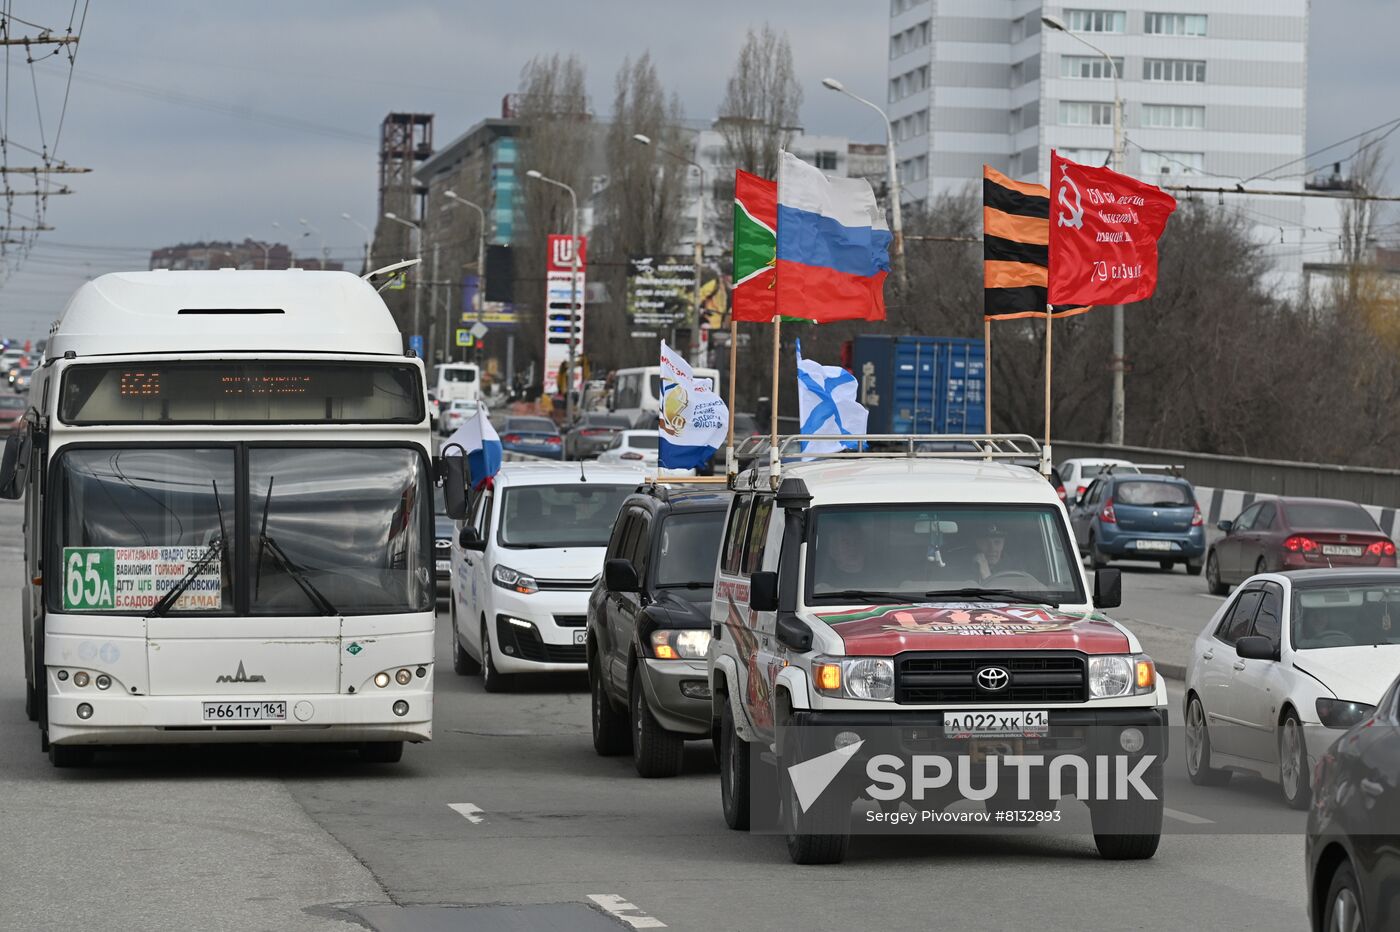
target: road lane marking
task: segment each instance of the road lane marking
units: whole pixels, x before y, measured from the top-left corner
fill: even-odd
[[[1165,806],[1162,811],[1164,816],[1186,823],[1195,825],[1214,824],[1214,820],[1209,819],[1182,811],[1173,809]]]
[[[1196,593],[1196,596],[1217,601],[1224,601],[1228,596],[1219,596],[1207,593]]]
[[[641,912],[639,908],[622,897],[614,894],[591,894],[588,899],[609,914],[637,929],[666,928],[666,925],[659,920]]]
[[[482,811],[475,804],[467,803],[454,803],[447,806],[461,815],[473,824],[479,824],[483,822]]]

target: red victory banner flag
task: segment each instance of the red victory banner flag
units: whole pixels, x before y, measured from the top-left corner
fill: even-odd
[[[1156,289],[1158,266],[1157,242],[1177,201],[1162,190],[1106,168],[1089,167],[1069,161],[1052,150],[1050,199],[1048,300],[1054,304],[1109,305],[1130,303],[1150,298]]]

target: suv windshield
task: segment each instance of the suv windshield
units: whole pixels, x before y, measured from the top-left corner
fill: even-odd
[[[606,547],[612,528],[622,503],[636,485],[607,485],[599,483],[580,483],[568,485],[507,487],[502,494],[498,538],[501,545],[508,548]]]
[[[69,449],[58,455],[54,554],[63,568],[61,585],[47,587],[53,611],[148,612],[178,583],[187,582],[170,613],[289,615],[398,613],[431,609],[432,553],[427,533],[430,485],[422,454],[414,449],[339,447],[298,448],[248,447],[246,474],[239,464],[241,448],[231,446],[203,448]],[[247,505],[242,516],[235,504],[245,487]],[[217,544],[217,554],[196,568]]]
[[[659,545],[655,584],[657,588],[681,587],[690,588],[712,588],[715,569],[715,560],[724,526],[725,512],[721,511],[673,514],[663,522]]]
[[[1291,626],[1292,647],[1301,650],[1354,646],[1368,646],[1400,644],[1400,586],[1371,584],[1294,589]]]
[[[886,505],[831,506],[812,510],[814,522],[808,541],[806,596],[808,603],[836,604],[866,601],[877,595],[888,601],[917,602],[958,597],[966,599],[986,598],[1059,604],[1085,602],[1079,568],[1058,513],[1047,506],[923,505]]]

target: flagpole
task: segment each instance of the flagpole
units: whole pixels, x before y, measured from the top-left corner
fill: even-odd
[[[737,410],[736,403],[737,334],[737,322],[734,317],[731,308],[729,360],[729,414],[728,437],[726,464],[726,480],[730,480],[737,475],[737,466],[734,450],[734,417]]]
[[[778,451],[778,398],[780,351],[780,331],[781,317],[775,316],[773,320],[773,338],[770,406],[770,483],[780,474],[780,459]]]
[[[993,432],[992,423],[992,337],[991,318],[984,316],[984,384],[983,388],[985,409],[984,432],[989,434]]]
[[[1050,447],[1051,427],[1052,345],[1053,306],[1047,303],[1045,316],[1046,324],[1045,347],[1045,380],[1044,393],[1045,421],[1044,432],[1046,449]]]

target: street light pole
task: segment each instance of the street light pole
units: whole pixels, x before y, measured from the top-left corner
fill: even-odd
[[[894,134],[890,120],[884,110],[873,102],[850,91],[837,79],[829,77],[822,80],[823,86],[849,97],[869,107],[879,113],[885,125],[887,141],[887,181],[890,193],[890,215],[894,257],[897,263],[896,274],[902,287],[907,284],[906,265],[903,247],[901,192],[898,177]]]
[[[422,229],[419,224],[399,217],[394,212],[384,212],[384,218],[405,226],[417,234],[415,238],[417,263],[415,270],[417,277],[415,281],[412,326],[412,336],[423,337],[420,331],[421,323],[422,275],[423,258],[422,249],[423,244]],[[426,344],[425,340],[424,351],[424,356],[427,357]]]
[[[484,262],[485,233],[486,229],[486,217],[484,209],[479,205],[458,195],[455,191],[447,190],[443,195],[451,202],[464,205],[473,209],[477,212],[479,220],[476,267],[477,273],[477,284],[475,298],[475,309],[478,323],[481,322],[484,310],[484,296],[486,280]]]
[[[657,151],[686,163],[697,170],[699,177],[699,189],[696,208],[694,243],[694,275],[692,308],[690,316],[691,339],[690,344],[690,361],[692,365],[701,365],[706,361],[700,357],[700,306],[703,262],[704,210],[706,187],[704,168],[697,162],[679,153],[657,146]],[[637,133],[632,136],[636,142],[648,146],[653,146],[652,139],[644,134]]]
[[[349,222],[359,229],[365,235],[364,248],[364,260],[363,273],[366,274],[373,270],[372,261],[372,245],[373,235],[371,231],[364,225],[355,220],[348,212],[341,212],[341,218]]]
[[[269,248],[268,244],[252,239],[254,238],[250,235],[246,238],[262,249],[264,258],[264,264],[263,269],[267,271],[269,263]]]
[[[1124,307],[1120,304],[1112,307],[1112,385],[1110,431],[1109,444],[1122,445],[1125,441],[1125,322]],[[1048,28],[1064,33],[1100,55],[1106,60],[1113,83],[1113,111],[1112,118],[1113,146],[1111,154],[1112,169],[1122,174],[1124,167],[1123,101],[1120,91],[1120,77],[1115,60],[1105,51],[1067,28],[1063,22],[1052,16],[1042,16],[1042,21]]]
[[[327,251],[325,245],[324,238],[318,228],[308,222],[307,218],[299,218],[299,223],[308,229],[303,235],[310,235],[314,234],[317,238],[322,257],[320,261],[320,269],[325,271]]]
[[[571,186],[543,175],[539,171],[531,169],[526,173],[529,178],[547,183],[563,189],[568,192],[571,202],[571,272],[567,376],[565,384],[566,416],[566,426],[573,425],[573,386],[575,375],[575,340],[578,308],[577,296],[579,245],[577,228],[578,220],[578,209],[576,192]]]

